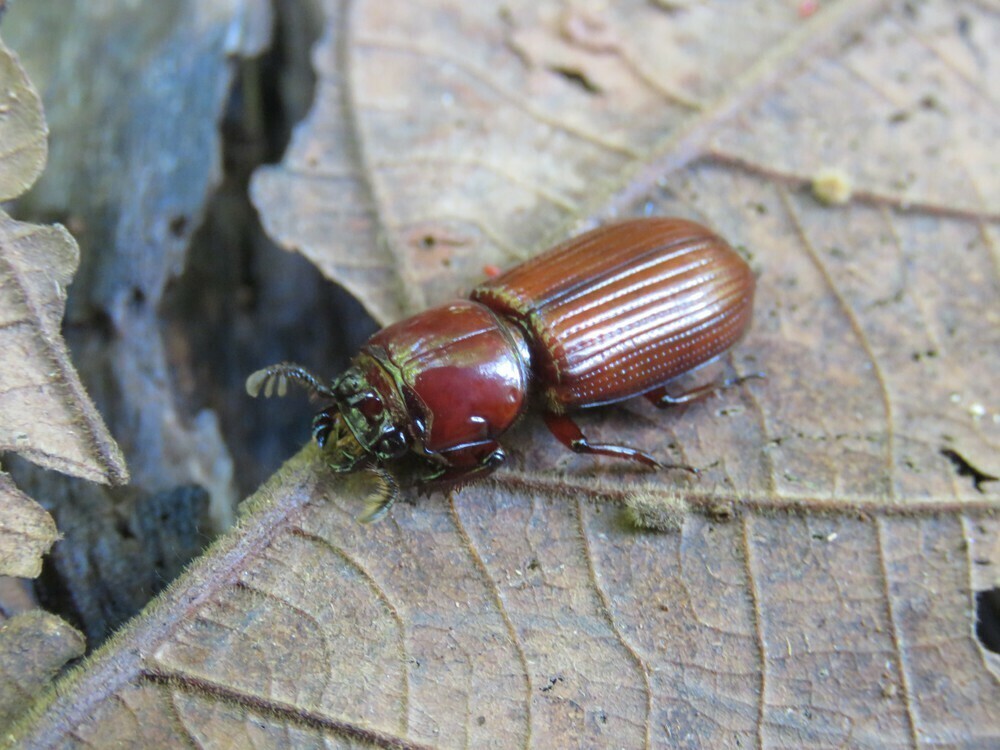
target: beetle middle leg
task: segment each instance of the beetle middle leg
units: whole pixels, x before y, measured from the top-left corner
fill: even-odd
[[[558,414],[547,410],[543,416],[546,425],[552,434],[565,446],[576,453],[610,456],[620,458],[633,460],[655,469],[683,469],[693,473],[698,473],[696,469],[686,465],[664,464],[656,460],[646,453],[634,448],[622,445],[602,443],[591,443],[571,417],[565,414]]]
[[[645,398],[658,408],[664,409],[675,406],[693,403],[704,399],[716,393],[741,384],[747,380],[756,379],[764,379],[765,375],[759,371],[739,377],[718,381],[695,387],[677,395],[670,394],[664,385],[643,394]]]

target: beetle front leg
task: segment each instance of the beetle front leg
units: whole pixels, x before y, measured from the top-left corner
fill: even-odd
[[[601,443],[591,443],[571,417],[565,414],[557,414],[547,410],[543,416],[546,425],[552,434],[565,446],[576,453],[595,455],[601,455],[633,460],[655,469],[682,469],[694,473],[698,473],[696,469],[686,465],[666,464],[657,461],[648,454],[637,449],[621,445]]]
[[[389,511],[395,503],[399,495],[399,486],[395,478],[391,473],[380,467],[371,467],[367,470],[372,474],[376,486],[366,499],[364,511],[355,519],[362,524],[374,523],[382,519]]]
[[[436,487],[461,485],[490,474],[502,465],[506,459],[506,454],[500,445],[494,441],[486,443],[462,448],[440,454],[445,463],[427,463],[428,469],[417,475],[417,485],[424,487]]]
[[[718,381],[695,387],[678,395],[671,395],[663,385],[642,395],[655,406],[662,409],[697,402],[723,390],[739,385],[748,380],[765,378],[764,373],[758,372],[734,378]]]

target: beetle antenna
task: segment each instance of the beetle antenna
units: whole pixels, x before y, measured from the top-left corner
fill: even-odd
[[[377,483],[375,490],[366,498],[364,511],[357,517],[357,521],[363,524],[373,523],[382,519],[389,511],[397,500],[399,493],[399,485],[393,476],[383,468],[375,466],[368,469],[374,475]]]
[[[318,396],[329,399],[334,399],[333,391],[327,386],[322,384],[318,378],[307,369],[297,364],[284,362],[261,369],[248,376],[245,386],[248,394],[256,399],[262,392],[265,397],[272,397],[276,392],[279,397],[286,396],[289,382],[295,383],[304,389],[312,396]]]

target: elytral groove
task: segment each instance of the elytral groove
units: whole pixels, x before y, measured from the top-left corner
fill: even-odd
[[[895,609],[889,579],[889,573],[885,553],[885,531],[883,519],[875,519],[876,541],[878,561],[883,585],[883,595],[886,606],[886,612],[891,638],[895,652],[895,662],[897,667],[900,684],[900,697],[902,701],[907,719],[907,724],[912,745],[915,750],[921,746],[917,726],[917,719],[913,716],[912,689],[905,661],[905,651],[900,638]]]
[[[627,167],[616,182],[624,187],[612,196],[595,191],[590,202],[598,218],[605,219],[623,214],[629,207],[653,191],[657,182],[705,154],[712,135],[722,124],[745,110],[749,103],[766,91],[788,78],[791,72],[848,38],[852,32],[863,30],[871,18],[882,14],[892,4],[891,0],[841,0],[799,25],[781,41],[764,51],[760,58],[741,75],[734,77],[731,83],[717,99],[690,116],[653,148],[644,160]]]
[[[644,721],[645,733],[644,747],[650,748],[652,743],[651,729],[653,706],[653,695],[648,666],[636,649],[625,637],[617,625],[611,606],[609,598],[598,580],[593,556],[583,518],[583,507],[581,499],[577,497],[576,512],[579,533],[588,570],[588,574],[601,605],[602,610],[608,625],[614,634],[619,643],[629,655],[637,667],[642,677],[646,700],[646,713]]]
[[[418,750],[429,746],[402,739],[365,726],[329,717],[315,711],[307,710],[292,704],[235,690],[229,686],[192,675],[161,670],[143,669],[139,675],[146,681],[174,690],[182,691],[192,695],[218,699],[265,715],[274,720],[285,722],[312,729],[328,731],[390,750]]]
[[[645,482],[595,485],[591,478],[536,474],[504,469],[483,480],[497,486],[536,493],[555,498],[587,498],[596,502],[622,504],[638,490],[670,492],[683,498],[690,507],[711,515],[720,503],[731,503],[737,512],[783,512],[802,515],[916,517],[963,514],[970,517],[1000,515],[1000,498],[989,498],[979,494],[970,496],[968,500],[945,499],[913,500],[905,504],[878,497],[823,497],[812,495],[787,495],[775,497],[765,492],[724,490],[695,490]]]
[[[766,708],[767,676],[767,659],[766,646],[763,630],[763,617],[761,603],[761,595],[754,570],[750,525],[751,519],[741,518],[744,565],[747,577],[747,590],[750,596],[754,619],[753,624],[756,643],[759,655],[759,689],[757,723],[757,731],[758,747],[762,749],[766,746],[764,739],[764,724]]]
[[[402,704],[401,708],[402,720],[401,731],[408,732],[410,720],[410,660],[406,642],[406,627],[402,616],[390,599],[384,589],[366,569],[343,550],[337,547],[326,538],[298,526],[291,527],[292,534],[325,548],[329,553],[339,558],[354,570],[367,584],[376,597],[383,605],[395,622],[399,635],[400,662],[402,673]]]
[[[828,268],[817,252],[787,191],[779,189],[779,194],[803,246],[809,258],[818,271],[837,302],[870,364],[877,381],[885,415],[886,427],[885,472],[887,484],[888,501],[896,501],[895,461],[895,421],[892,401],[888,387],[888,379],[856,314],[840,290]]]
[[[461,520],[455,501],[455,491],[448,493],[450,514],[458,534],[480,572],[494,600],[495,604],[517,654],[525,678],[526,704],[526,730],[524,748],[531,748],[533,696],[535,692],[526,654],[495,582]]]

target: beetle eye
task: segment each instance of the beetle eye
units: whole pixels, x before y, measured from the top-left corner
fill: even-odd
[[[354,394],[361,390],[363,386],[361,378],[358,374],[352,370],[348,370],[335,385],[335,391],[338,396],[345,398]]]
[[[405,437],[401,431],[397,429],[391,429],[380,437],[375,447],[375,451],[378,457],[383,460],[387,460],[400,457],[406,452],[407,448]]]

